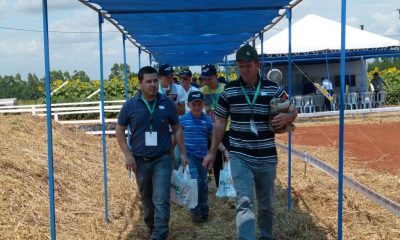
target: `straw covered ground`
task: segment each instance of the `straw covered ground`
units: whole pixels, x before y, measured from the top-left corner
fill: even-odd
[[[107,138],[107,159],[109,214],[109,225],[104,224],[103,174],[101,140],[102,139],[53,123],[56,221],[58,239],[146,239],[147,231],[142,221],[139,201],[134,180],[129,180],[123,165],[123,159],[114,138]],[[49,214],[47,160],[46,127],[45,119],[22,115],[0,117],[0,196],[0,239],[49,239]],[[287,155],[281,151],[276,190],[276,222],[275,233],[278,239],[336,239],[337,199],[337,183],[331,178],[310,166],[304,171],[304,164],[301,160],[293,159],[292,196],[292,211],[288,213],[286,204],[287,184]],[[345,188],[344,209],[344,239],[400,239],[400,220],[392,214],[372,203],[350,189]],[[231,208],[231,203],[214,197],[214,182],[210,182],[210,218],[208,223],[201,225],[191,224],[189,212],[173,204],[171,211],[170,239],[235,239],[235,210]],[[364,168],[352,161],[347,161],[345,170],[348,175],[399,203],[400,174],[387,174]],[[313,146],[296,146],[322,159],[333,166],[337,165],[337,152],[334,148]]]

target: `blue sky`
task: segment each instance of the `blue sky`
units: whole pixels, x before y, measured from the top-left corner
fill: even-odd
[[[83,70],[88,73],[91,79],[99,79],[98,38],[97,14],[76,0],[48,0],[49,18],[49,31],[74,32],[68,33],[50,32],[50,47],[51,69],[60,69],[64,71]],[[25,79],[29,72],[44,76],[43,49],[43,36],[42,32],[9,30],[4,28],[12,28],[42,31],[42,23],[41,0],[0,0],[0,75],[14,75],[20,72]],[[347,0],[347,24],[357,28],[363,23],[365,30],[392,38],[400,40],[400,22],[398,10],[400,5],[400,0]],[[340,0],[304,0],[293,9],[293,23],[308,14],[316,14],[333,20],[340,21]],[[103,27],[104,66],[106,79],[113,63],[123,61],[122,54],[122,43],[121,34],[110,24],[106,23]],[[134,71],[137,72],[138,58],[137,49],[127,42],[127,61]],[[284,20],[264,36],[268,37],[286,27],[288,23]],[[142,54],[142,66],[149,63],[148,55]]]

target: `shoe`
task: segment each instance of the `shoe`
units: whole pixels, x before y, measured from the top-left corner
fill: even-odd
[[[206,223],[208,220],[208,216],[202,216],[202,223]]]
[[[192,216],[192,222],[197,223],[203,223],[203,219],[202,216],[195,214],[190,215]]]

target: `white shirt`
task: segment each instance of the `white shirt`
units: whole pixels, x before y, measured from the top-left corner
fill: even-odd
[[[188,99],[189,93],[195,91],[199,91],[199,89],[191,85],[190,86],[187,92],[186,91],[182,86],[183,91],[184,89],[185,95],[185,113],[191,112],[190,111],[190,107],[188,105]]]
[[[173,99],[175,103],[185,102],[185,95],[186,97],[185,91],[182,86],[181,86],[177,84],[173,83],[166,88],[162,87],[161,83],[159,86],[159,93],[164,94],[170,93],[171,94],[175,95],[174,99]]]
[[[322,82],[322,86],[325,90],[329,91],[327,90],[333,90],[333,87],[331,81],[329,79],[325,78],[325,80],[324,78]]]

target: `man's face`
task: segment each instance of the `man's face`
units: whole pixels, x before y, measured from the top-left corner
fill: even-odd
[[[193,101],[189,103],[188,104],[190,108],[192,114],[197,117],[201,115],[202,112],[205,105],[205,103],[204,102],[200,100],[195,100],[197,101]]]
[[[169,85],[173,83],[173,74],[172,74],[168,76],[160,76],[161,81],[165,84],[168,84]]]
[[[157,95],[158,91],[159,84],[158,83],[158,75],[155,73],[151,73],[153,74],[144,74],[143,79],[140,83],[140,87],[144,95],[151,97]]]
[[[191,77],[186,75],[181,75],[180,78],[180,82],[181,84],[185,89],[189,87],[191,83]]]
[[[213,86],[217,85],[217,76],[213,75],[210,77],[203,77],[205,85],[207,85],[209,87],[215,87]]]
[[[257,79],[258,72],[260,64],[258,63],[260,62],[253,61],[249,62],[243,61],[237,61],[237,66],[240,73],[240,75],[245,82],[250,82],[256,79]]]

